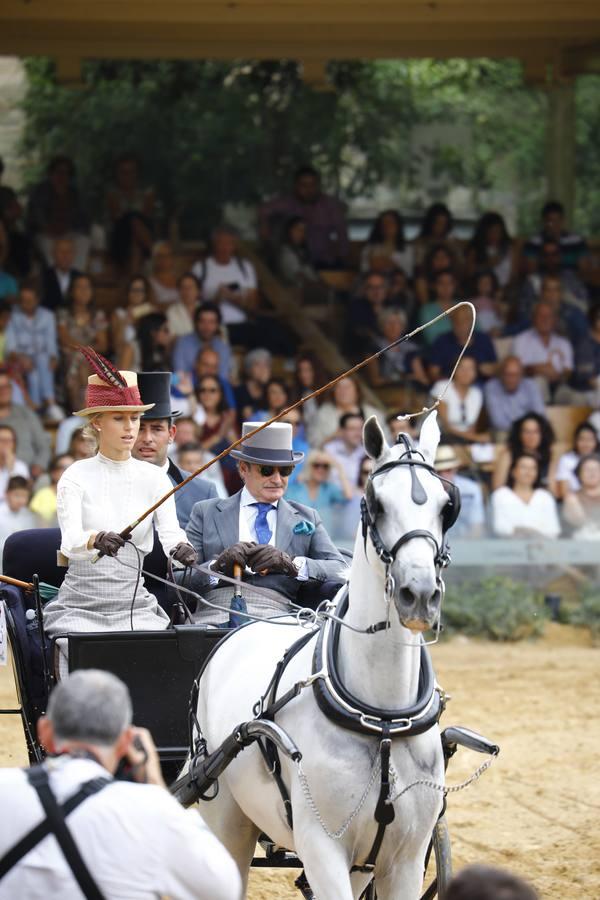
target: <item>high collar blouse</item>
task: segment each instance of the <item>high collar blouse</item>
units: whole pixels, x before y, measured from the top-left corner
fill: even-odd
[[[173,487],[167,475],[160,467],[132,458],[121,461],[112,460],[99,453],[94,457],[73,463],[61,476],[57,489],[57,513],[61,534],[61,552],[70,559],[91,559],[97,552],[86,548],[91,535],[99,531],[121,531]],[[143,554],[149,553],[153,546],[153,522],[156,527],[161,545],[167,555],[179,542],[187,540],[185,533],[178,525],[174,497],[171,497],[132,531],[132,541]]]

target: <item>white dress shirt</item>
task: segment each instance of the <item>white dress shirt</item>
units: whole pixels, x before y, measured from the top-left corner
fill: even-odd
[[[67,297],[71,279],[71,270],[65,270],[67,271],[62,270],[55,266],[54,269],[58,284],[63,298]]]
[[[185,811],[166,790],[157,786],[115,781],[81,803],[66,819],[83,858],[106,900],[154,900],[161,895],[177,900],[197,900],[204,897],[213,900],[240,900],[241,882],[237,866],[196,810]],[[25,856],[0,882],[0,900],[46,900],[59,897],[63,900],[81,900],[82,893],[54,836],[49,835]],[[0,802],[3,810],[11,813],[0,817],[0,858],[44,818],[40,802],[21,769],[0,769]],[[92,759],[60,757],[50,762],[50,784],[59,804],[77,792],[82,784],[92,779],[107,776],[107,771]]]
[[[260,543],[255,529],[255,525],[259,510],[254,504],[258,502],[249,491],[245,485],[241,491],[239,521],[239,541],[250,541]],[[267,512],[267,523],[272,533],[269,543],[271,546],[275,546],[277,521],[277,510],[278,500],[271,504],[273,508]]]
[[[556,334],[551,335],[548,343],[543,341],[536,329],[531,328],[516,336],[514,341],[513,350],[514,355],[520,359],[524,366],[531,366],[551,363],[556,371],[572,370],[574,366],[573,347],[569,340]]]
[[[103,530],[119,532],[173,488],[168,476],[157,467],[133,458],[117,462],[98,453],[94,457],[74,462],[61,476],[57,489],[57,514],[61,532],[61,552],[69,559],[92,559],[97,551],[88,549],[87,543],[92,533]],[[170,552],[178,543],[187,541],[185,533],[178,525],[174,497],[171,497],[132,531],[132,541],[143,554],[152,551],[154,540],[152,525],[154,521],[164,553]]]

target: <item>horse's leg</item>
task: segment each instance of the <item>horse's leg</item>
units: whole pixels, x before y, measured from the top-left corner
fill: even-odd
[[[423,880],[423,872],[422,857],[418,855],[417,859],[398,859],[394,865],[386,871],[385,875],[376,875],[375,882],[377,900],[417,900],[421,895]]]
[[[253,858],[259,831],[252,821],[247,818],[234,799],[224,778],[219,778],[219,795],[214,801],[200,803],[199,810],[206,823],[227,849],[235,861],[241,874],[245,896],[250,866]]]
[[[354,900],[357,896],[352,887],[350,876],[348,859],[343,847],[339,843],[328,838],[319,826],[319,831],[313,828],[298,835],[294,832],[297,853],[302,861],[306,875],[313,893],[318,900]]]
[[[355,900],[358,900],[372,879],[374,877],[369,873],[353,872],[350,877]]]

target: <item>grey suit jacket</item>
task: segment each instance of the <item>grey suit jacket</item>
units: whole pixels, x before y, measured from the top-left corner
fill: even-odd
[[[282,498],[277,505],[276,547],[293,557],[302,556],[307,559],[307,574],[310,580],[342,582],[347,567],[343,557],[333,544],[326,531],[316,510],[293,501],[287,501]],[[239,528],[240,492],[226,499],[206,500],[195,504],[186,531],[188,539],[197,551],[199,562],[205,562],[215,558],[225,549],[239,541]],[[267,587],[292,599],[296,597],[303,582],[288,576],[272,574],[264,576],[245,576],[245,580],[258,586]],[[195,590],[202,591],[210,582],[210,576],[200,576],[194,580]],[[303,522],[311,523],[314,527],[312,534],[298,533],[293,529],[301,527]]]
[[[214,482],[197,476],[195,479],[175,494],[175,500],[177,516],[180,526],[185,529],[188,524],[192,510],[195,504],[200,501],[218,497]],[[170,459],[167,473],[170,480],[174,486],[180,483],[190,474],[178,468]]]

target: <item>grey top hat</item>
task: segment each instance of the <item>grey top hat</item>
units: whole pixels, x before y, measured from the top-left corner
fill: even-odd
[[[288,423],[276,422],[269,425],[257,434],[242,442],[238,448],[231,451],[231,456],[240,460],[261,465],[297,465],[304,457],[304,453],[292,450],[292,426]],[[243,422],[242,438],[265,423],[260,422]]]

